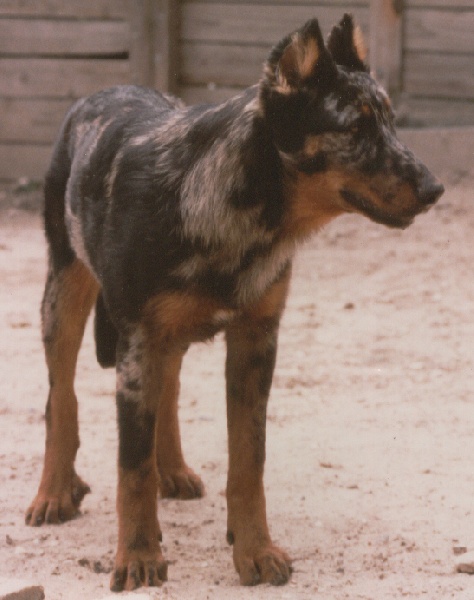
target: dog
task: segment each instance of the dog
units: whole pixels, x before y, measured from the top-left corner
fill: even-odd
[[[116,398],[119,439],[117,511],[118,515],[118,547],[110,586],[115,591],[161,585],[167,578],[167,564],[160,549],[161,532],[157,516],[157,497],[198,498],[205,492],[200,477],[184,462],[177,413],[181,361],[189,345],[225,331],[227,350],[225,363],[229,460],[227,488],[228,523],[227,540],[233,547],[233,560],[242,585],[287,583],[291,574],[291,559],[272,542],[267,523],[263,482],[266,410],[276,357],[279,324],[287,296],[294,252],[304,240],[342,213],[358,213],[389,227],[404,228],[439,199],[444,187],[396,136],[390,99],[367,71],[362,34],[348,14],[332,30],[326,45],[315,18],[277,44],[265,62],[260,82],[220,105],[184,107],[177,99],[137,86],[117,86],[78,101],[68,113],[57,140],[45,182],[44,223],[49,248],[48,273],[42,305],[42,329],[50,386],[46,410],[46,442],[44,468],[37,495],[26,513],[26,524],[58,523],[74,517],[89,487],[76,473],[74,465],[79,439],[74,381],[76,361],[88,315],[95,304],[96,355],[102,367],[116,366]]]

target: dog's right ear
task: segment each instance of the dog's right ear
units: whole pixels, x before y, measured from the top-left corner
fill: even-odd
[[[283,39],[273,50],[266,64],[265,72],[268,83],[278,92],[287,94],[305,87],[310,88],[317,87],[333,78],[337,71],[333,60],[325,46],[317,18],[309,21],[299,30]]]
[[[345,14],[339,24],[333,28],[329,37],[327,44],[328,50],[336,63],[352,71],[363,71],[367,72],[368,68],[365,62],[367,51],[361,30],[359,26],[355,24],[351,15]]]

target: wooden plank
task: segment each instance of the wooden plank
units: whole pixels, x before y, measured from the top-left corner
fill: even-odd
[[[468,8],[472,9],[473,7],[472,0],[404,0],[404,4],[406,9],[415,7],[428,8],[442,8],[450,11]]]
[[[180,16],[176,0],[154,0],[152,3],[152,15],[154,28],[152,41],[153,43],[152,51],[153,55],[153,80],[152,85],[160,90],[170,92],[175,92],[178,84],[179,58],[179,43]]]
[[[0,16],[45,16],[50,18],[65,17],[98,19],[124,19],[127,15],[129,0],[44,0],[1,0],[0,5]]]
[[[261,74],[263,62],[267,55],[268,51],[260,47],[235,45],[221,46],[217,44],[199,44],[184,42],[181,46],[181,66],[180,81],[182,85],[191,84],[195,85],[210,84],[219,86],[246,87],[258,82]]]
[[[396,102],[401,86],[402,60],[402,24],[401,13],[396,12],[392,0],[371,0],[370,11],[370,65],[378,80],[382,84]]]
[[[105,87],[130,81],[129,64],[127,60],[109,60],[101,59],[95,60],[73,59],[40,59],[2,58],[0,62],[0,95],[8,97],[58,97],[75,98],[89,94]]]
[[[474,101],[464,101],[422,98],[406,98],[397,108],[397,122],[402,126],[421,127],[444,126],[461,126],[474,125]]]
[[[292,0],[252,0],[252,4],[273,5],[280,5],[284,4],[293,7],[296,5],[301,6],[312,6],[315,11],[328,6],[337,6],[341,12],[341,17],[344,10],[351,10],[356,7],[368,7],[370,0],[295,0],[293,3]],[[235,4],[240,5],[249,3],[249,0],[205,0],[206,3],[213,4]],[[204,0],[185,0],[181,2],[184,4],[202,3]]]
[[[36,180],[42,180],[48,166],[52,150],[51,145],[38,145],[8,144],[0,143],[0,180],[12,180],[27,177]]]
[[[137,0],[130,8],[129,18],[131,25],[131,70],[133,82],[171,92],[177,89],[179,49],[178,45],[179,31],[179,13],[177,4],[175,0]]]
[[[428,10],[413,9],[405,12],[405,49],[420,51],[474,53],[474,9],[458,11]]]
[[[343,13],[339,8],[327,7],[316,10],[315,6],[285,5],[225,4],[197,3],[185,3],[182,8],[182,21],[181,38],[186,41],[196,41],[249,44],[275,45],[282,37],[300,26],[307,20],[317,16],[325,36],[335,24],[340,21]],[[368,32],[369,13],[367,8],[355,8],[353,12],[364,32]]]
[[[71,104],[71,100],[49,99],[38,99],[0,98],[0,141],[19,142],[51,143],[56,137],[61,122]]]
[[[152,44],[153,26],[150,0],[135,0],[134,4],[129,4],[129,10],[128,17],[130,25],[130,60],[131,82],[138,85],[151,86],[154,78],[153,67],[154,62],[152,53],[153,49]]]
[[[473,58],[469,55],[432,54],[413,52],[407,52],[405,58],[404,89],[408,94],[436,98],[445,98],[474,99]]]
[[[62,55],[121,54],[128,52],[129,48],[129,24],[123,21],[77,21],[73,20],[57,21],[42,19],[14,19],[0,19],[0,53],[22,55]]]

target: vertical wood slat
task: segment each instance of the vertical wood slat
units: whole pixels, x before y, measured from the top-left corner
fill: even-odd
[[[154,86],[159,90],[172,93],[176,93],[178,88],[179,70],[179,9],[177,0],[155,0],[153,3],[153,15],[154,31],[153,42]]]
[[[130,64],[130,82],[134,84],[148,86],[152,85],[153,74],[152,49],[153,28],[151,18],[151,5],[150,0],[135,0],[135,2],[129,4],[130,40],[129,62]]]
[[[179,33],[178,8],[176,0],[135,0],[130,6],[129,12],[131,34],[130,57],[131,81],[137,84],[156,88],[162,91],[172,92],[176,91],[178,78],[178,37]]]
[[[370,0],[370,65],[378,80],[385,88],[395,101],[401,91],[402,79],[402,3],[395,0]]]

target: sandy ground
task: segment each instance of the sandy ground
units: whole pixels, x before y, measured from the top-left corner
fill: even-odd
[[[170,581],[150,596],[180,600],[223,599],[362,599],[427,598],[431,600],[474,599],[474,578],[454,572],[454,547],[474,548],[474,473],[471,462],[474,449],[474,375],[473,371],[474,309],[474,214],[472,193],[467,188],[449,189],[438,206],[406,231],[391,231],[352,215],[335,221],[299,254],[289,303],[281,328],[280,348],[269,411],[266,481],[269,518],[274,539],[294,557],[295,573],[285,588],[240,588],[225,539],[226,521],[224,493],[227,461],[223,370],[224,346],[221,336],[212,344],[195,346],[186,357],[182,379],[181,420],[187,461],[202,475],[208,491],[205,499],[188,502],[162,501],[159,508]],[[23,514],[37,489],[42,465],[47,381],[39,330],[39,308],[45,272],[45,247],[39,217],[31,212],[8,209],[0,212],[0,419],[0,576],[27,578],[45,586],[47,600],[89,600],[106,596],[116,540],[115,500],[117,439],[115,419],[113,371],[101,371],[95,361],[90,326],[81,353],[77,378],[82,444],[78,457],[78,472],[92,487],[79,518],[61,526],[25,527]]]

